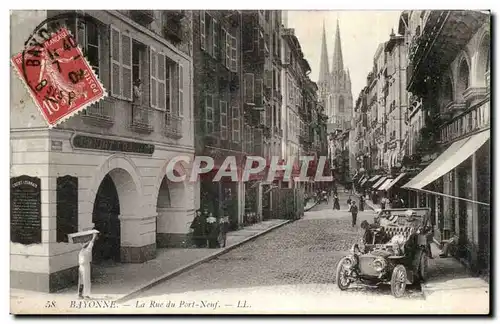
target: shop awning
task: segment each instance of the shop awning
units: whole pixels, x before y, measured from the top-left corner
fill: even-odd
[[[487,130],[458,141],[454,143],[425,169],[414,178],[403,186],[401,188],[421,189],[455,168],[468,158],[484,144],[490,137],[490,131]]]
[[[393,178],[389,178],[387,179],[382,183],[378,189],[379,190],[387,190],[387,186],[394,180]]]
[[[386,186],[383,190],[389,190],[391,188],[400,181],[402,180],[402,178],[407,174],[405,173],[401,173]]]
[[[373,182],[374,181],[375,181],[381,177],[381,175],[376,175],[374,176],[367,181]]]
[[[374,189],[378,188],[387,178],[388,177],[383,176],[371,187]]]
[[[366,182],[367,184],[368,178],[365,178],[360,184],[361,187],[363,187]]]
[[[361,185],[363,181],[367,179],[367,176],[363,175],[365,176],[363,176],[358,180],[358,184]]]

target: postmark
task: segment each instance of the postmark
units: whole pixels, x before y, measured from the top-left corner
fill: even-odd
[[[27,41],[25,50],[13,57],[12,62],[20,77],[41,113],[51,128],[70,117],[82,111],[87,107],[107,96],[106,91],[83,54],[82,50],[78,45],[74,37],[64,25],[56,32],[50,33],[45,27],[37,31],[41,39],[31,38],[31,42]]]

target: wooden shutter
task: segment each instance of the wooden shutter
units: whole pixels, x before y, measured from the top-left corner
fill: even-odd
[[[158,108],[158,103],[157,84],[158,84],[156,76],[157,74],[157,56],[156,52],[154,48],[150,47],[150,103],[151,107],[156,108]]]
[[[200,13],[200,35],[201,49],[204,50],[205,50],[206,46],[206,42],[205,27],[205,10],[201,10]]]
[[[179,116],[183,116],[183,110],[184,104],[183,106],[184,100],[183,102],[184,96],[183,97],[184,83],[184,74],[183,65],[179,63],[178,68],[179,79],[178,90],[179,94],[178,103],[178,114]]]
[[[133,85],[132,74],[132,40],[130,36],[122,33],[121,38],[122,43],[121,46],[122,55],[121,56],[122,84],[122,98],[127,100],[132,101],[132,89]]]
[[[237,47],[237,38],[235,37],[231,37],[231,69],[233,72],[237,72],[237,67],[238,69],[237,62],[237,52],[238,54]]]
[[[121,95],[121,57],[120,59],[121,51],[121,38],[120,31],[112,25],[110,27],[110,43],[111,51],[110,49],[111,59],[111,69],[110,73],[111,79],[111,95],[120,99]]]
[[[219,57],[218,56],[218,27],[217,20],[215,19],[213,19],[212,26],[213,26],[212,31],[212,38],[213,46],[212,51],[213,49],[212,56],[215,58]]]
[[[156,58],[157,67],[156,71],[157,75],[156,74],[157,80],[157,99],[158,97],[157,106],[159,109],[166,110],[166,66],[165,55],[161,53],[157,53]]]

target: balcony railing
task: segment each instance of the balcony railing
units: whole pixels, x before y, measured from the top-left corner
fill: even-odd
[[[139,133],[150,133],[154,130],[152,122],[154,121],[153,111],[151,108],[137,104],[132,104],[132,119],[130,125],[131,129]]]
[[[114,100],[107,97],[102,100],[90,106],[83,112],[82,117],[84,118],[84,122],[96,126],[110,128],[114,123]]]
[[[479,130],[489,128],[490,126],[490,102],[488,101],[476,107],[472,110],[465,114],[457,118],[451,122],[441,128],[441,142],[444,143],[452,141],[465,135]]]
[[[165,115],[163,131],[164,131],[164,135],[171,138],[178,139],[182,138],[182,117],[174,115],[170,113],[165,114]]]

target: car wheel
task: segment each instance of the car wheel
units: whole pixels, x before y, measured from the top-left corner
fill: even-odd
[[[419,279],[423,282],[427,280],[428,268],[428,257],[426,253],[423,253],[420,259],[419,270]]]
[[[391,290],[394,297],[399,298],[403,296],[405,292],[407,277],[407,273],[405,267],[402,265],[397,265],[394,269],[392,274],[391,281]]]
[[[340,290],[345,290],[349,287],[351,282],[347,275],[347,269],[345,265],[346,256],[339,261],[339,262],[337,266],[336,273],[336,278],[337,286],[338,286]]]

